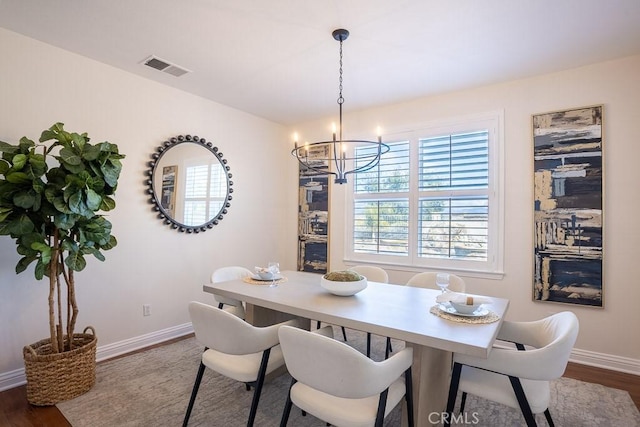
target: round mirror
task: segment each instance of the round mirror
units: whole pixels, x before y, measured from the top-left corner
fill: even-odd
[[[180,232],[193,233],[203,232],[218,224],[228,210],[233,193],[230,169],[221,152],[204,138],[188,135],[180,135],[163,142],[152,156],[152,160],[148,163],[147,180],[149,200],[161,221]]]

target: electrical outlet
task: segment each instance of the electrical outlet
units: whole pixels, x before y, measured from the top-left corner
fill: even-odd
[[[151,314],[151,305],[149,304],[144,304],[143,307],[143,316],[150,316]]]

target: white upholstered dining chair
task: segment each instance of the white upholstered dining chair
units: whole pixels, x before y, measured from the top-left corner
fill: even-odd
[[[208,368],[229,378],[245,383],[248,389],[253,386],[254,392],[248,419],[247,426],[252,426],[255,418],[265,375],[284,365],[284,361],[278,338],[278,328],[283,325],[298,325],[297,321],[293,320],[266,327],[255,327],[231,313],[216,307],[193,301],[189,303],[189,311],[197,341],[205,347],[201,360],[184,420],[182,426],[187,426],[205,369]]]
[[[365,265],[358,265],[348,268],[351,270],[365,277],[369,280],[382,283],[388,283],[389,281],[388,273],[383,269],[381,267]],[[367,332],[366,353],[368,357],[370,357],[371,351],[371,344],[372,334]],[[385,358],[387,358],[389,354],[392,350],[391,345],[391,340],[388,336],[386,340]]]
[[[513,343],[513,347],[506,348],[495,346],[487,359],[454,353],[453,368],[447,406],[448,419],[451,419],[458,390],[462,391],[461,413],[463,412],[467,393],[521,410],[527,426],[531,427],[536,426],[535,414],[543,413],[549,425],[554,426],[549,409],[550,395],[549,381],[559,378],[563,375],[579,331],[579,321],[573,312],[565,311],[537,321],[523,322],[504,321],[497,338],[502,341]]]
[[[436,284],[436,277],[439,272],[424,272],[416,274],[409,279],[406,286],[420,287],[424,288],[441,289]],[[448,290],[455,292],[459,292],[463,293],[466,292],[466,285],[464,281],[461,277],[454,274],[449,274],[449,283]]]
[[[249,269],[239,266],[220,267],[214,271],[211,276],[211,283],[215,283],[244,278],[252,275],[252,273]],[[243,319],[245,318],[245,310],[242,301],[235,299],[214,294],[214,298],[218,304],[218,308],[224,308],[225,304],[227,306],[226,310]]]
[[[279,331],[280,342],[287,368],[293,378],[281,420],[281,427],[286,426],[293,403],[302,410],[332,425],[345,427],[382,426],[384,419],[404,397],[406,401],[409,427],[414,425],[411,368],[413,353],[412,348],[405,348],[386,360],[377,363],[348,345],[329,337],[288,326],[282,326]]]

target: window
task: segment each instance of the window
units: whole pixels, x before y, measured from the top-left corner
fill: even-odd
[[[501,129],[501,113],[492,113],[487,115],[406,133],[388,143],[390,151],[382,157],[379,165],[372,170],[354,175],[351,196],[347,209],[349,217],[346,259],[408,266],[438,268],[495,273],[502,273],[502,216],[500,160],[502,156]],[[371,146],[366,146],[355,150],[372,150]]]
[[[212,218],[221,210],[226,198],[226,174],[224,169],[218,161],[196,165],[187,166],[185,174],[184,224],[195,226],[204,224]]]

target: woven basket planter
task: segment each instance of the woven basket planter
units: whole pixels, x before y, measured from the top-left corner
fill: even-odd
[[[52,353],[50,339],[45,339],[33,344],[24,347],[23,352],[27,382],[27,400],[33,405],[41,406],[54,405],[59,402],[74,398],[90,390],[95,383],[96,353],[97,338],[93,327],[89,326],[80,334],[73,334],[73,350],[60,353]],[[91,330],[91,334],[87,334],[87,330]]]

